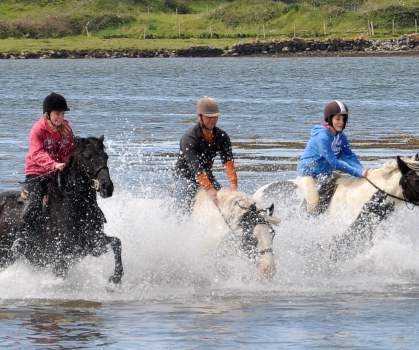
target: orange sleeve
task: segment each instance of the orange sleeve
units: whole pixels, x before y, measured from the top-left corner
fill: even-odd
[[[213,188],[213,184],[212,183],[209,179],[207,175],[204,173],[199,173],[201,174],[197,174],[195,177],[200,186],[206,190]]]
[[[230,160],[225,163],[225,168],[226,172],[230,185],[233,185],[237,187],[238,181],[236,170],[236,168],[233,160]]]

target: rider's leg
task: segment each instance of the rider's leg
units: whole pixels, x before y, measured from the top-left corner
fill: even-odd
[[[26,180],[26,190],[28,194],[28,199],[24,209],[22,213],[22,222],[20,236],[23,238],[27,238],[30,232],[38,233],[40,228],[39,226],[42,221],[41,216],[43,215],[42,208],[43,202],[43,197],[46,193],[46,189],[47,183],[46,179],[42,177],[34,177],[28,176]]]
[[[310,176],[302,176],[297,178],[297,183],[302,192],[304,197],[306,201],[306,208],[308,213],[315,214],[317,210],[319,202],[319,194],[317,189],[316,182],[314,178]]]
[[[179,176],[175,180],[175,186],[173,195],[175,200],[175,210],[183,215],[188,215],[191,213],[194,202],[195,197],[199,187],[197,183],[191,179]]]
[[[316,182],[319,196],[320,197],[317,212],[320,214],[326,211],[335,192],[337,184],[338,174],[332,173],[333,174],[320,176],[316,178]]]

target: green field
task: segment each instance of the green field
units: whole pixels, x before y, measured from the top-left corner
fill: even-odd
[[[55,49],[122,49],[126,48],[153,49],[161,48],[172,49],[201,45],[207,45],[223,48],[236,42],[246,40],[296,37],[307,38],[328,38],[332,37],[347,38],[361,37],[368,38],[382,38],[397,37],[403,34],[417,32],[417,22],[419,18],[419,0],[330,0],[284,1],[260,0],[212,0],[206,1],[172,0],[0,0],[0,51]]]

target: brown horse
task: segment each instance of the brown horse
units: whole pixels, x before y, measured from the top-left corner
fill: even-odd
[[[25,201],[21,199],[20,192],[6,192],[0,193],[0,267],[7,267],[22,255],[31,263],[41,267],[50,266],[57,275],[65,276],[70,265],[88,255],[98,256],[107,252],[110,244],[114,253],[115,265],[114,274],[108,279],[114,283],[120,283],[123,272],[121,253],[121,242],[119,238],[105,235],[104,230],[105,217],[97,202],[97,191],[104,198],[112,196],[113,192],[113,185],[107,164],[108,157],[103,142],[105,137],[76,138],[76,149],[62,172],[49,175],[50,179],[48,187],[48,201],[44,208],[36,226],[25,238],[16,238],[21,236],[19,231],[22,227],[22,215],[25,205]]]

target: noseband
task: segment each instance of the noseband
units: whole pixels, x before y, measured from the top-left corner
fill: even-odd
[[[92,189],[93,187],[96,191],[97,193],[100,189],[100,184],[97,178],[99,174],[102,170],[109,170],[108,166],[106,165],[104,165],[100,167],[94,172],[93,176],[89,176],[90,180],[93,182]]]

